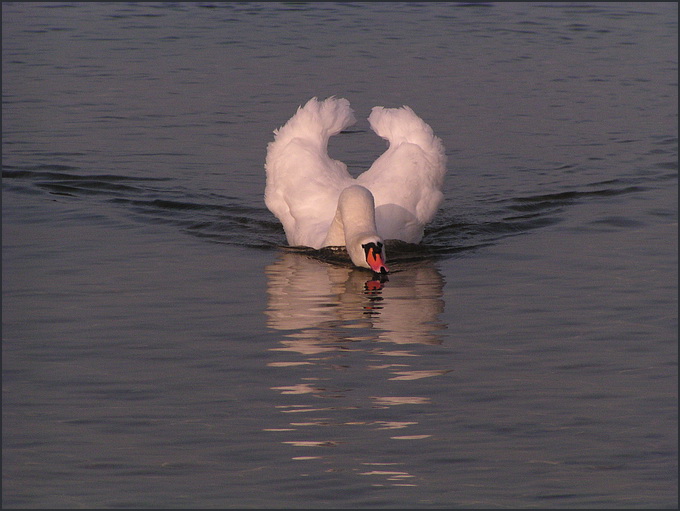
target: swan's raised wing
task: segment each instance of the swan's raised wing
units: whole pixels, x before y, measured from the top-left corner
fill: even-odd
[[[282,222],[289,244],[320,248],[335,214],[339,194],[352,180],[345,164],[328,157],[327,146],[329,138],[355,122],[354,114],[346,99],[329,98],[321,102],[313,97],[304,107],[300,107],[297,112],[285,125],[275,132],[275,139],[268,146],[265,168],[266,174],[265,202],[270,211]]]
[[[376,222],[379,234],[385,239],[398,239],[412,243],[418,243],[422,238],[424,226],[432,220],[444,197],[441,191],[446,170],[446,157],[444,148],[440,139],[434,135],[432,129],[408,107],[398,108],[374,107],[369,119],[372,129],[380,136],[389,141],[389,147],[374,163],[371,168],[356,179],[358,183],[370,189],[374,196],[376,208]]]

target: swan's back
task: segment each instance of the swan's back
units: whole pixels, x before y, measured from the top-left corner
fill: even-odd
[[[369,118],[370,125],[377,134],[389,141],[389,147],[368,170],[355,179],[350,176],[344,163],[331,159],[326,151],[329,138],[355,122],[354,114],[346,99],[330,98],[320,102],[314,97],[275,133],[275,140],[269,144],[265,166],[267,177],[265,192],[265,203],[283,225],[289,244],[321,249],[335,214],[339,196],[343,189],[353,184],[359,184],[369,189],[374,196],[377,233],[384,239],[395,239],[416,244],[422,240],[424,226],[432,220],[443,198],[441,190],[445,172],[446,158],[441,140],[434,135],[431,128],[408,107],[396,108],[374,107]]]

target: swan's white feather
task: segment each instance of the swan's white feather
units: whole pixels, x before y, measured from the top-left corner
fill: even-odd
[[[265,166],[267,175],[265,194],[265,204],[282,223],[289,244],[295,246],[308,246],[317,249],[321,247],[336,211],[337,201],[341,191],[353,181],[345,164],[329,157],[327,150],[328,138],[356,122],[348,100],[331,98],[321,102],[313,97],[304,107],[300,107],[297,112],[285,125],[275,132],[275,140],[269,144]]]
[[[377,235],[383,239],[396,239],[417,244],[422,238],[424,226],[432,220],[443,198],[441,191],[446,167],[446,159],[442,143],[433,133],[431,128],[408,107],[396,108],[374,107],[369,119],[372,129],[380,136],[388,140],[390,146],[374,163],[371,168],[355,179],[348,173],[346,165],[329,157],[327,150],[328,139],[355,122],[354,114],[347,100],[333,97],[321,102],[312,97],[285,125],[275,132],[275,140],[269,144],[265,166],[267,177],[265,192],[265,204],[282,223],[289,244],[307,246],[318,249],[324,246],[327,234],[336,214],[338,199],[342,190],[354,184],[360,184],[374,195]]]
[[[443,199],[442,188],[446,167],[446,158],[443,145],[440,139],[434,135],[432,129],[408,107],[390,109],[381,107],[374,107],[369,119],[372,129],[380,136],[388,140],[389,144],[387,151],[380,156],[369,169],[357,178],[357,183],[366,187],[373,193],[376,206],[376,220],[378,232],[385,239],[397,239],[416,244],[422,240],[424,226],[432,220]]]

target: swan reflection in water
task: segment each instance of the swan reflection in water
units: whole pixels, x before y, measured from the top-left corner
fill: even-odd
[[[276,330],[289,331],[283,344],[297,348],[301,354],[310,354],[316,350],[326,351],[337,349],[336,342],[358,340],[374,340],[402,344],[442,344],[437,332],[445,328],[438,316],[444,311],[443,290],[443,278],[430,260],[409,264],[405,270],[391,273],[388,281],[382,282],[365,270],[331,264],[295,253],[282,252],[277,261],[266,269],[268,280],[268,306],[266,312],[269,327]],[[362,338],[356,338],[351,328],[369,329]]]
[[[366,270],[334,264],[291,251],[285,251],[266,270],[268,281],[268,303],[266,312],[268,328],[281,333],[280,345],[271,349],[281,353],[281,360],[269,363],[270,367],[280,371],[282,381],[271,388],[282,395],[277,409],[289,420],[285,427],[265,429],[286,436],[281,442],[305,451],[292,458],[298,460],[323,460],[332,455],[318,449],[347,444],[345,428],[363,428],[371,449],[361,448],[357,430],[350,435],[363,456],[374,455],[379,458],[361,462],[356,474],[381,478],[391,485],[413,485],[413,476],[403,469],[404,459],[380,459],[377,447],[393,441],[425,441],[430,437],[411,416],[415,406],[419,412],[431,402],[429,397],[410,394],[418,387],[412,381],[445,375],[451,369],[431,366],[432,356],[422,357],[419,351],[443,344],[439,332],[447,327],[439,317],[444,310],[443,291],[444,280],[432,261],[426,260],[392,265],[393,270],[388,279],[381,280]]]

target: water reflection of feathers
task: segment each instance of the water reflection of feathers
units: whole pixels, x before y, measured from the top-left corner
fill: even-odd
[[[315,342],[373,340],[397,343],[441,344],[441,339],[436,333],[446,327],[439,318],[444,309],[443,292],[444,280],[432,261],[427,260],[410,263],[402,271],[391,274],[387,282],[381,283],[372,279],[370,271],[332,264],[298,253],[282,252],[274,263],[267,267],[268,285],[268,326],[273,329],[289,331],[288,338],[315,340]]]

